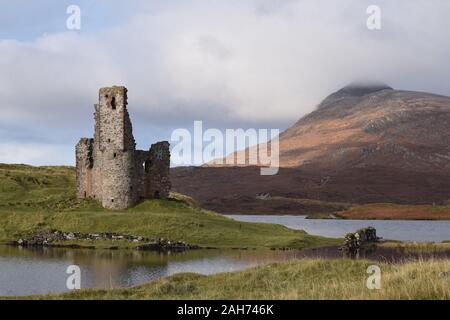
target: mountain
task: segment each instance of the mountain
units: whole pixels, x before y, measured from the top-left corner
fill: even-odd
[[[265,213],[302,213],[306,211],[335,210],[336,203],[357,204],[384,202],[404,204],[417,204],[446,203],[450,198],[450,97],[420,92],[396,90],[382,83],[353,83],[330,95],[321,102],[313,112],[302,118],[280,135],[280,172],[274,176],[260,176],[257,167],[223,167],[177,168],[172,171],[172,181],[176,190],[194,197],[205,205],[222,212]],[[269,194],[262,201],[261,194]],[[315,201],[312,209],[311,200]]]

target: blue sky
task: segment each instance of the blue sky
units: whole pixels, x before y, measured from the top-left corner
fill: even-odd
[[[145,148],[157,140],[170,139],[171,132],[177,128],[192,129],[194,120],[202,120],[206,128],[285,128],[313,109],[329,93],[356,79],[382,80],[395,88],[426,91],[450,95],[450,63],[449,22],[450,2],[445,0],[376,1],[382,11],[382,30],[370,31],[366,28],[366,7],[375,1],[350,0],[339,2],[328,0],[254,0],[245,1],[213,0],[157,1],[88,0],[84,1],[49,0],[31,1],[2,1],[0,15],[0,95],[1,99],[0,136],[0,162],[36,164],[74,164],[74,146],[80,137],[93,135],[93,108],[99,87],[125,84],[129,90],[129,107],[138,147]],[[81,31],[66,30],[67,6],[75,4],[81,8]]]
[[[116,26],[125,21],[137,13],[146,14],[162,10],[166,7],[170,6],[170,1],[165,2],[159,1],[133,1],[115,0],[86,0],[82,1],[66,0],[40,0],[36,1],[22,0],[14,1],[2,1],[2,10],[0,13],[0,38],[5,39],[14,39],[24,41],[32,41],[46,33],[66,32],[66,21],[67,17],[66,12],[67,7],[71,5],[78,5],[82,10],[82,17],[83,27],[80,32],[92,33],[104,28]]]

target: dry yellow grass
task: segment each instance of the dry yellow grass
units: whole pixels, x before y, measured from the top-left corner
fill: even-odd
[[[366,285],[367,278],[371,276],[367,272],[367,267],[375,263],[362,260],[303,260],[293,262],[272,264],[238,272],[224,273],[208,276],[193,274],[180,274],[136,287],[124,289],[102,290],[84,290],[67,294],[41,297],[33,297],[40,299],[296,299],[432,299],[450,299],[450,260],[436,260],[408,262],[394,265],[390,264],[378,264],[381,269],[381,289],[369,290]]]
[[[383,242],[379,244],[379,246],[401,250],[405,252],[428,253],[432,253],[446,251],[450,250],[450,242],[435,243],[431,242],[416,243],[410,242],[406,242],[386,241],[388,242]]]

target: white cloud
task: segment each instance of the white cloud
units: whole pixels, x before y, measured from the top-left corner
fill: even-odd
[[[429,91],[450,95],[450,72],[448,31],[450,26],[447,17],[450,7],[449,1],[377,1],[382,11],[382,31],[369,31],[366,27],[366,9],[370,2],[350,0],[336,4],[333,0],[249,1],[193,1],[182,2],[148,14],[135,15],[104,30],[92,32],[84,29],[78,34],[71,32],[45,35],[32,42],[0,41],[0,95],[2,100],[0,124],[19,126],[48,126],[48,136],[59,136],[71,128],[67,141],[68,147],[77,138],[72,136],[76,128],[91,125],[93,108],[99,87],[122,83],[129,87],[130,113],[136,115],[135,125],[141,132],[153,124],[160,126],[191,126],[193,120],[203,120],[206,124],[231,127],[246,125],[268,127],[287,126],[309,111],[326,95],[356,78],[378,79],[399,88]]]

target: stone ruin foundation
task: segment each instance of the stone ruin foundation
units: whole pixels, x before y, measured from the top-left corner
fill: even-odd
[[[378,242],[381,238],[377,236],[376,229],[372,227],[368,227],[366,228],[360,229],[355,232],[346,234],[343,245],[340,249],[349,257],[357,257],[361,248],[366,245],[371,244]]]
[[[93,198],[99,200],[103,207],[110,209],[123,209],[131,207],[143,199],[154,198],[168,198],[171,187],[169,176],[170,162],[169,142],[165,141],[153,144],[149,151],[137,150],[132,131],[132,124],[127,109],[127,91],[125,87],[114,86],[100,89],[99,94],[99,102],[95,106],[94,118],[95,122],[94,138],[82,138],[76,146],[76,192],[78,198]]]

